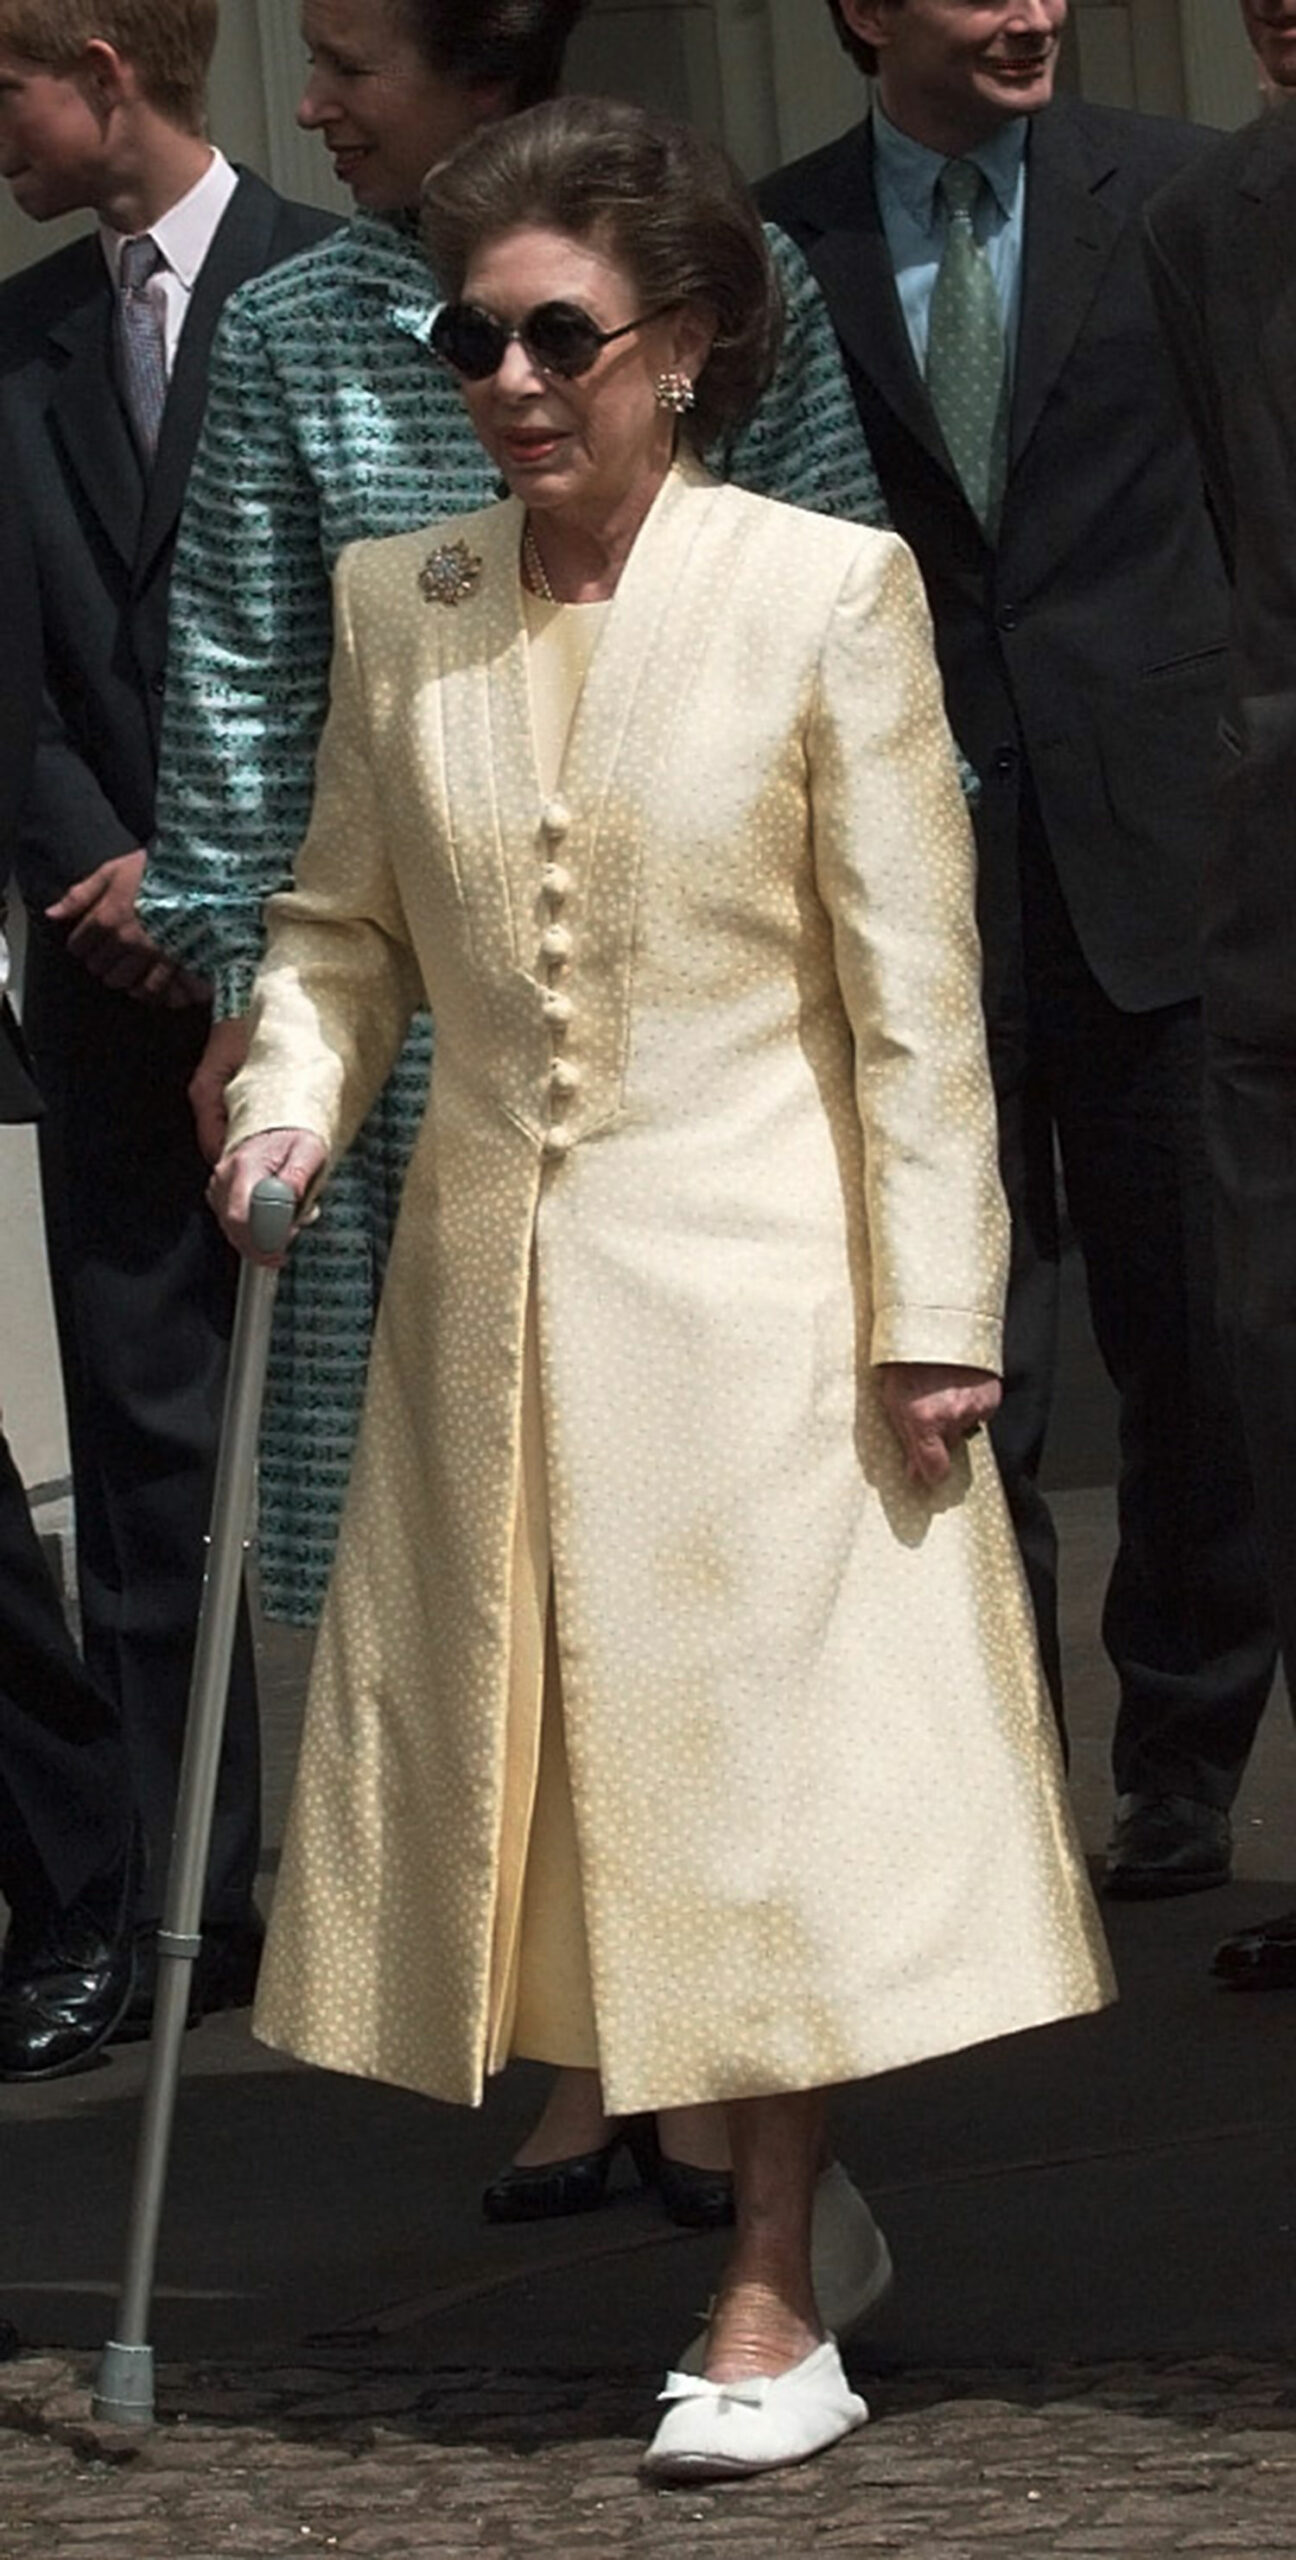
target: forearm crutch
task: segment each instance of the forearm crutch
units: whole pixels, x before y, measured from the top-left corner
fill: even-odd
[[[154,2358],[148,2337],[156,2258],[193,1967],[201,1951],[201,1918],[237,1615],[242,1586],[273,1308],[279,1270],[245,1260],[240,1275],[163,1916],[157,1937],[157,1984],[116,2333],[103,2348],[92,2405],[96,2416],[130,2426],[148,2426],[154,2418]],[[291,1188],[277,1177],[265,1177],[253,1191],[249,1228],[256,1252],[273,1256],[285,1251],[298,1207]]]

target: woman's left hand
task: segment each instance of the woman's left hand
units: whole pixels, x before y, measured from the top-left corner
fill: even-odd
[[[993,1415],[1001,1400],[1001,1382],[993,1373],[974,1368],[914,1363],[890,1363],[878,1367],[879,1386],[884,1409],[904,1452],[911,1480],[933,1489],[948,1477],[953,1451]]]

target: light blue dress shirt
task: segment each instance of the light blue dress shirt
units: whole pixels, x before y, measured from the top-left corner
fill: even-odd
[[[872,114],[875,188],[899,296],[919,372],[925,375],[929,316],[932,291],[945,243],[948,220],[936,186],[947,157],[899,131],[875,104]],[[1020,308],[1026,181],[1025,163],[1026,117],[1014,117],[985,143],[962,155],[979,166],[989,186],[977,209],[975,228],[988,256],[1000,303],[1010,368],[1014,361]]]

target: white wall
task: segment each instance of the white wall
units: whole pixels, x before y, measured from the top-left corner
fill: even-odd
[[[29,1486],[61,1482],[67,1470],[60,1381],[42,1249],[34,1144],[28,1131],[0,1129],[0,1391],[0,1410],[19,1468]]]
[[[54,1484],[66,1477],[67,1463],[60,1377],[45,1265],[34,1134],[30,1129],[0,1127],[0,1411],[23,1478],[29,1486]],[[17,971],[21,971],[22,918],[11,913],[7,927]]]

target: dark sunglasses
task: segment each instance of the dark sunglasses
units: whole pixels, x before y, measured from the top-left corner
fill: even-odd
[[[537,370],[564,379],[575,379],[590,370],[605,346],[623,337],[673,306],[664,305],[612,330],[600,330],[588,314],[575,305],[557,299],[537,305],[519,326],[510,328],[488,310],[469,302],[448,303],[439,308],[431,327],[430,342],[436,353],[464,379],[475,382],[485,381],[500,369],[510,343],[519,342]]]

